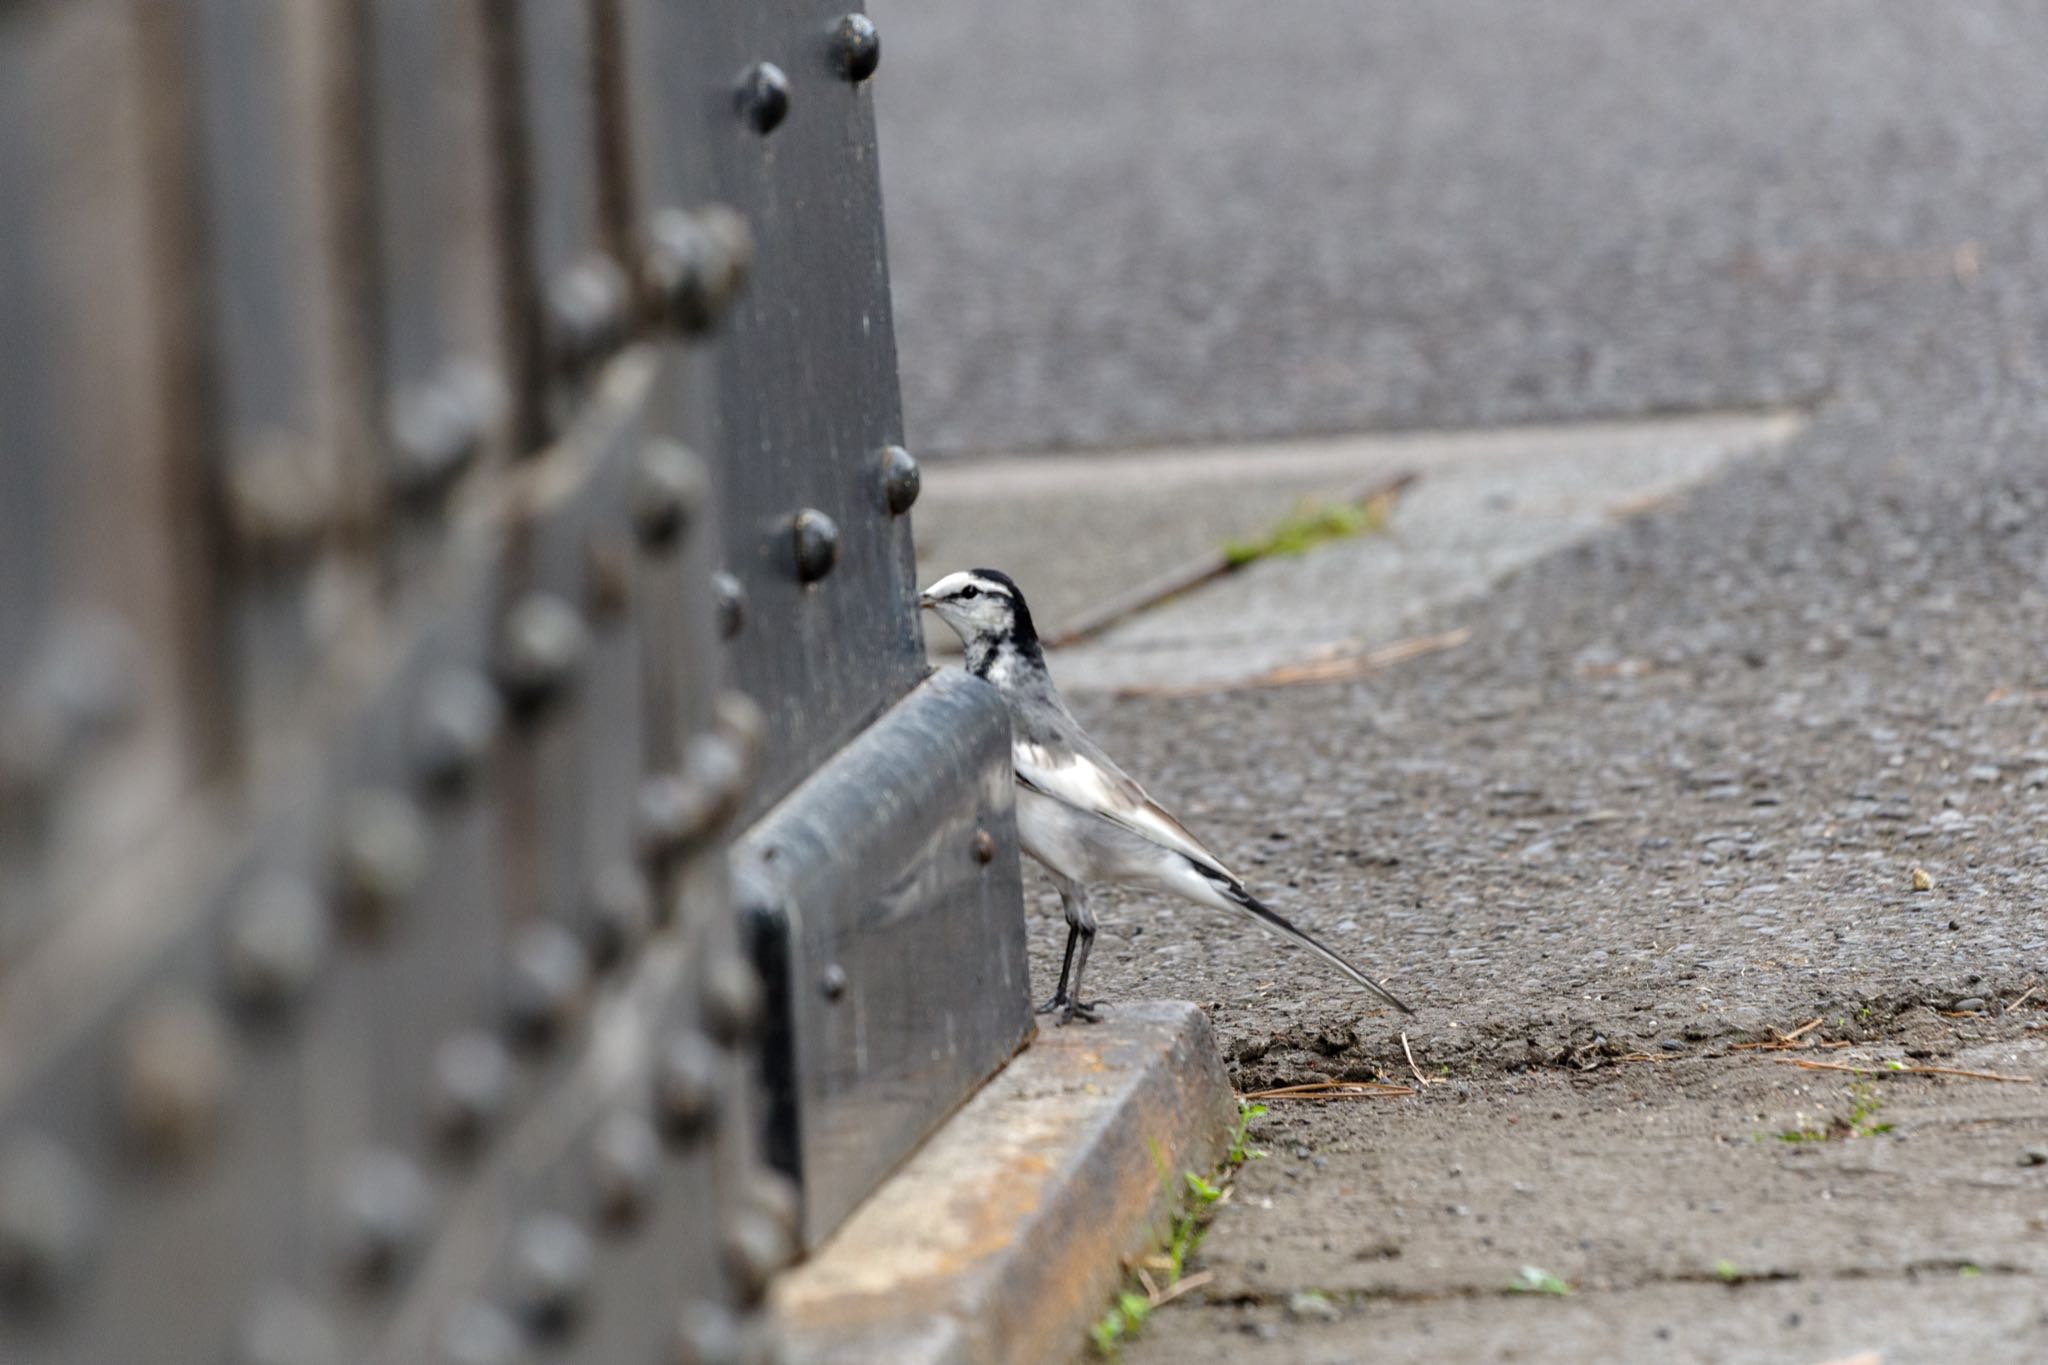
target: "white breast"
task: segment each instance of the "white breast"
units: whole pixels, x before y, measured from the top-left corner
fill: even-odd
[[[1064,803],[1020,786],[1016,793],[1016,816],[1022,850],[1063,878],[1084,882],[1099,880],[1100,871],[1086,826],[1093,822]]]

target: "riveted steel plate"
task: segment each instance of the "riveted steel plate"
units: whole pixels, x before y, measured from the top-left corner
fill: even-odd
[[[491,1303],[525,1336],[566,1342],[564,1358],[606,1360],[666,1350],[677,1323],[624,1290],[693,1298],[740,1323],[793,1242],[752,1162],[759,1119],[749,1099],[757,986],[745,976],[716,833],[669,858],[658,875],[634,861],[636,783],[658,761],[719,725],[706,553],[627,538],[626,591],[591,631],[616,642],[575,659],[561,696],[519,700],[504,655],[507,608],[543,591],[587,611],[593,534],[633,528],[651,358],[624,355],[569,440],[504,488],[496,517],[458,530],[385,638],[363,637],[349,669],[361,703],[344,709],[322,755],[250,792],[253,823],[200,820],[182,851],[138,859],[110,904],[84,908],[107,938],[99,957],[30,964],[0,1019],[0,1187],[16,1151],[51,1148],[80,1175],[92,1246],[71,1282],[0,1310],[8,1360],[231,1359],[242,1335],[274,1316],[317,1327],[350,1359],[419,1361]],[[598,974],[587,958],[590,874],[621,863],[657,903],[645,937]],[[507,696],[499,728],[468,729],[447,699],[490,700],[449,680],[494,679]]]
[[[190,57],[173,71],[190,85],[192,155],[205,239],[191,270],[217,334],[217,445],[207,456],[218,471],[225,534],[234,568],[227,601],[238,682],[239,747],[250,749],[284,726],[307,678],[317,669],[335,620],[370,596],[373,582],[358,525],[363,503],[381,490],[382,460],[373,461],[350,417],[366,404],[365,376],[350,368],[345,329],[361,322],[341,306],[338,271],[321,248],[335,224],[342,152],[321,97],[323,86],[344,63],[328,60],[324,14],[318,7],[249,5],[242,0],[194,0],[168,14]]]
[[[775,1004],[768,1053],[769,1157],[801,1183],[807,1241],[819,1240],[973,1088],[1002,1065],[1030,1035],[1032,1026],[1013,814],[1013,783],[1007,710],[992,688],[963,674],[941,672],[892,708],[752,828],[735,850],[741,914]]]
[[[807,3],[334,0],[315,5],[71,0],[0,8],[0,750],[0,1226],[0,1357],[12,1362],[758,1359],[766,1284],[1029,1030],[1003,709],[978,683],[921,677],[872,132],[859,74],[830,48],[838,11]],[[765,852],[744,939],[724,856],[733,831],[758,818]],[[52,779],[25,803],[24,752]],[[761,1165],[769,1143],[805,1190]]]
[[[12,6],[0,19],[0,364],[0,972],[8,971],[52,925],[63,905],[102,878],[109,856],[161,825],[181,793],[219,759],[220,671],[205,650],[217,622],[207,564],[212,550],[192,487],[178,477],[204,442],[177,382],[184,372],[156,344],[179,318],[178,301],[155,290],[157,264],[174,256],[175,222],[151,177],[177,174],[176,138],[152,148],[140,133],[163,108],[146,28],[125,5],[93,3],[71,6]]]
[[[719,474],[726,566],[745,587],[745,622],[733,642],[734,678],[743,689],[766,699],[771,736],[756,813],[912,687],[924,668],[908,522],[888,508],[884,448],[903,441],[870,94],[844,74],[831,37],[847,6],[810,0],[681,5],[628,0],[640,86],[633,127],[636,167],[650,211],[724,203],[744,217],[754,241],[751,280],[720,327],[709,359],[711,400],[697,405]],[[787,82],[787,113],[765,134],[739,102],[745,74],[765,62]],[[829,567],[806,569],[798,553],[799,517],[821,512],[832,527]]]

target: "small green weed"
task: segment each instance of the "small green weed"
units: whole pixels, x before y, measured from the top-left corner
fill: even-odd
[[[1734,1284],[1740,1282],[1743,1276],[1736,1263],[1729,1259],[1723,1258],[1716,1261],[1714,1267],[1714,1272],[1721,1281],[1728,1284]]]
[[[1266,1105],[1240,1099],[1238,1121],[1226,1159],[1227,1168],[1235,1168],[1241,1166],[1249,1160],[1263,1159],[1268,1154],[1263,1150],[1249,1145],[1249,1128],[1252,1122],[1266,1115],[1270,1111]]]
[[[1758,1140],[1767,1137],[1786,1143],[1805,1143],[1875,1137],[1893,1131],[1895,1124],[1876,1121],[1884,1102],[1873,1079],[1861,1079],[1850,1087],[1850,1106],[1846,1116],[1831,1117],[1825,1127],[1818,1128],[1806,1123],[1770,1134],[1758,1134]],[[1887,1067],[1902,1070],[1902,1063],[1890,1062]]]
[[[1572,1286],[1562,1278],[1537,1266],[1526,1265],[1521,1268],[1518,1278],[1508,1286],[1508,1292],[1520,1294],[1567,1296],[1574,1292]]]
[[[1305,499],[1263,537],[1245,541],[1226,541],[1222,551],[1233,568],[1268,557],[1299,555],[1326,543],[1380,531],[1386,526],[1392,499],[1384,495],[1362,502]]]
[[[1860,1081],[1851,1087],[1852,1103],[1848,1123],[1848,1135],[1852,1137],[1871,1137],[1890,1132],[1895,1126],[1889,1122],[1874,1122],[1883,1104],[1874,1081]]]
[[[1152,1305],[1146,1295],[1131,1291],[1121,1292],[1114,1306],[1090,1328],[1090,1336],[1099,1353],[1113,1359],[1119,1354],[1122,1343],[1136,1335],[1149,1315]]]
[[[1226,1200],[1231,1173],[1245,1161],[1266,1155],[1244,1145],[1249,1123],[1266,1112],[1265,1107],[1241,1102],[1239,1123],[1227,1165],[1215,1180],[1193,1171],[1182,1171],[1177,1183],[1157,1143],[1152,1148],[1164,1185],[1180,1194],[1163,1251],[1141,1263],[1133,1278],[1136,1284],[1121,1291],[1113,1304],[1090,1328],[1090,1338],[1100,1356],[1117,1359],[1123,1344],[1138,1335],[1152,1310],[1172,1296],[1199,1244],[1214,1208]],[[1159,1271],[1161,1279],[1155,1282],[1150,1272]]]
[[[1791,1143],[1824,1142],[1829,1140],[1830,1134],[1824,1130],[1803,1125],[1797,1127],[1786,1129],[1770,1135],[1780,1142]]]

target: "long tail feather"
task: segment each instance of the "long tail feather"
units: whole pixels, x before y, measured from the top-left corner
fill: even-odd
[[[1325,944],[1258,900],[1241,886],[1234,883],[1218,883],[1220,890],[1229,901],[1275,931],[1316,953],[1349,978],[1404,1014],[1412,1014],[1413,1010],[1386,989]]]

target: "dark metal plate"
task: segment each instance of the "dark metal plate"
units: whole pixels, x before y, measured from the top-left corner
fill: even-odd
[[[968,1093],[1012,1055],[1033,1030],[1013,816],[1014,787],[1007,710],[992,688],[959,672],[937,673],[865,731],[753,827],[735,850],[740,909],[774,1005],[768,1050],[769,1156],[802,1185],[806,1240],[817,1242]]]
[[[638,62],[660,78],[645,89],[634,129],[642,181],[653,209],[723,203],[738,210],[753,233],[754,265],[749,286],[722,325],[713,358],[713,428],[703,437],[719,471],[726,564],[745,588],[746,623],[733,643],[734,680],[768,707],[770,741],[754,812],[762,810],[913,685],[924,668],[908,522],[889,507],[886,448],[903,441],[870,95],[839,65],[832,38],[845,6],[809,0],[677,5],[634,0]],[[781,72],[786,110],[766,133],[741,99],[751,72],[763,62]]]

